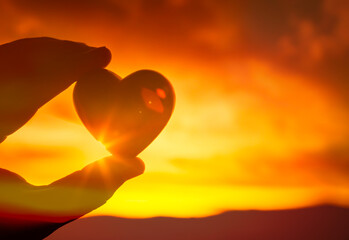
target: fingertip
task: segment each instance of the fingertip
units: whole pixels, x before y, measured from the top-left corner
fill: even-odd
[[[113,155],[108,157],[104,159],[106,162],[109,170],[112,176],[114,176],[119,179],[126,181],[133,178],[138,176],[144,173],[145,169],[145,165],[143,161],[139,158],[133,157],[125,157]]]
[[[85,57],[88,61],[89,64],[91,64],[91,67],[96,68],[104,68],[110,63],[112,56],[112,55],[109,49],[105,47],[99,47],[87,52]]]
[[[99,53],[98,53],[99,55],[101,66],[102,67],[104,68],[105,67],[109,64],[112,58],[112,54],[110,50],[106,47],[102,47],[98,48]]]
[[[139,158],[135,157],[136,158],[123,158],[123,162],[125,163],[129,166],[128,171],[129,169],[127,176],[128,174],[127,178],[130,179],[138,176],[143,174],[145,170],[145,165],[143,161]]]
[[[138,174],[139,175],[143,174],[145,170],[145,164],[141,159],[136,157],[135,159],[137,162],[137,164],[135,164],[136,168],[137,168]]]

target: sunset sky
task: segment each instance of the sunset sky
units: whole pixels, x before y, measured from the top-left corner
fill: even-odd
[[[294,208],[321,203],[330,203],[349,206],[349,35],[349,2],[344,0],[275,1],[243,0],[135,0],[128,1],[104,0],[95,1],[76,0],[45,1],[1,0],[0,5],[0,45],[20,38],[45,36],[82,42],[92,46],[107,46],[114,56],[108,68],[122,77],[140,69],[152,69],[161,73],[171,81],[176,93],[176,106],[172,118],[157,139],[138,156],[146,163],[146,173],[125,183],[107,203],[88,215],[111,215],[129,217],[171,216],[178,217],[200,217],[234,209],[275,209]],[[110,154],[101,143],[97,142],[83,125],[75,111],[72,99],[73,85],[39,110],[29,122],[0,145],[0,167],[16,172],[35,185],[47,184]]]

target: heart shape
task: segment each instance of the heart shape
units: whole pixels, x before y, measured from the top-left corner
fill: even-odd
[[[108,70],[101,69],[78,81],[74,89],[73,95],[75,107],[80,118],[86,127],[95,138],[103,143],[109,151],[115,155],[126,157],[135,157],[151,143],[158,135],[166,125],[173,111],[175,98],[174,92],[171,84],[165,77],[155,71],[147,70],[142,70],[132,73],[122,80],[120,77]]]

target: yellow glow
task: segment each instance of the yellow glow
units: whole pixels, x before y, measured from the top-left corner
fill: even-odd
[[[347,7],[334,1],[317,1],[315,12],[286,7],[289,0],[277,5],[287,12],[280,23],[251,14],[254,5],[242,0],[234,9],[229,1],[165,1],[161,4],[144,4],[140,1],[89,1],[69,5],[70,9],[65,9],[65,4],[56,4],[54,8],[45,1],[8,1],[0,1],[0,18],[2,22],[1,43],[27,37],[46,36],[85,43],[91,46],[107,46],[114,55],[108,68],[122,77],[141,69],[153,69],[164,75],[173,85],[176,95],[176,104],[173,115],[165,129],[139,156],[145,162],[146,170],[144,174],[125,183],[105,205],[94,211],[89,215],[113,215],[129,217],[171,216],[180,217],[201,217],[233,209],[270,209],[293,208],[320,203],[330,203],[349,206],[348,142],[349,136],[349,115],[346,90],[347,84],[348,20]],[[47,184],[82,168],[92,162],[110,155],[105,146],[94,138],[82,124],[74,109],[72,98],[73,85],[39,110],[29,122],[0,145],[0,167],[16,172],[35,185]],[[104,131],[99,138],[103,143],[109,134]],[[158,88],[156,95],[162,99],[166,94]],[[125,139],[108,142],[108,147]],[[105,166],[101,165],[102,169],[108,178]]]
[[[157,69],[172,81],[177,94],[177,105],[173,116],[168,125],[160,135],[140,156],[146,163],[146,173],[126,183],[105,205],[94,211],[90,215],[109,214],[130,217],[172,216],[181,217],[204,216],[230,209],[269,209],[292,208],[324,202],[347,204],[349,200],[346,179],[338,169],[332,169],[333,175],[321,175],[330,168],[324,163],[317,163],[318,153],[348,137],[347,116],[335,99],[325,91],[310,84],[305,84],[302,78],[273,70],[266,64],[253,60],[244,62],[244,66],[249,73],[248,83],[229,93],[219,86],[212,88],[210,81],[210,72],[203,72],[200,67],[191,67],[191,71],[175,72],[167,68]],[[9,137],[0,147],[1,166],[21,175],[34,184],[47,184],[110,154],[101,143],[94,139],[82,124],[76,114],[71,100],[72,86],[40,110],[33,119],[19,131]],[[194,82],[201,82],[199,94],[180,80],[189,78]]]

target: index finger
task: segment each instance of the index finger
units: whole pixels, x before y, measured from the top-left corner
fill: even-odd
[[[40,107],[68,87],[79,78],[79,76],[89,71],[100,68],[104,68],[109,62],[111,58],[110,51],[106,48],[94,48],[81,43],[60,40],[44,37],[46,38],[35,38],[23,39],[8,43],[0,46],[0,142],[8,135],[14,132],[28,121]]]

